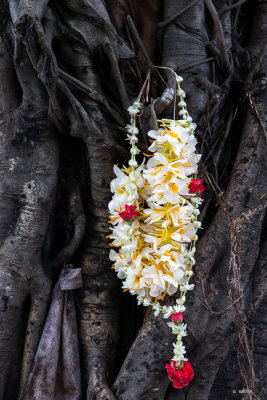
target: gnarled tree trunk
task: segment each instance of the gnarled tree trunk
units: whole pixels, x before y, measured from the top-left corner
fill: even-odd
[[[70,261],[83,270],[83,287],[77,293],[83,398],[88,400],[239,399],[244,394],[251,399],[263,399],[266,370],[266,287],[263,283],[266,260],[266,240],[264,236],[266,195],[266,141],[267,1],[179,0],[35,0],[4,0],[0,12],[0,195],[0,324],[0,400],[23,399],[54,285],[61,268]],[[197,250],[195,272],[195,291],[189,296],[185,318],[190,333],[185,344],[196,375],[186,390],[173,390],[164,367],[171,357],[173,336],[165,321],[148,314],[143,324],[144,313],[127,294],[120,294],[120,285],[110,268],[108,240],[107,205],[110,198],[109,183],[113,176],[113,164],[126,162],[128,154],[124,141],[128,105],[136,98],[149,69],[151,73],[151,89],[139,118],[141,147],[147,148],[147,131],[155,122],[155,113],[172,118],[174,81],[171,74],[154,66],[169,66],[183,76],[189,110],[197,126],[199,152],[203,154],[200,172],[208,188],[201,214],[204,229]]]

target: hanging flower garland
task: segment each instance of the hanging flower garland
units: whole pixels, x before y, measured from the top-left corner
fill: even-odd
[[[174,73],[176,78],[181,120],[174,120],[161,119],[159,131],[149,131],[148,136],[153,140],[148,150],[152,153],[146,156],[146,164],[138,165],[135,157],[140,151],[137,146],[138,129],[136,125],[136,117],[142,106],[140,102],[141,94],[128,110],[131,117],[131,124],[126,126],[131,147],[131,158],[127,167],[121,169],[114,165],[115,178],[111,183],[112,199],[109,205],[110,219],[112,234],[108,236],[112,239],[111,246],[119,250],[110,249],[110,258],[119,278],[123,280],[122,288],[137,296],[138,304],[152,307],[156,316],[161,312],[164,318],[172,318],[168,324],[177,338],[174,344],[174,355],[170,363],[166,366],[168,374],[175,388],[180,388],[188,384],[193,378],[193,369],[185,356],[186,350],[182,341],[186,333],[187,325],[183,323],[183,315],[185,308],[186,293],[195,287],[190,282],[193,271],[195,249],[197,238],[197,231],[201,225],[197,220],[199,212],[198,208],[202,201],[201,195],[205,189],[201,179],[197,179],[196,175],[199,161],[201,156],[196,153],[196,140],[194,133],[196,127],[188,113],[184,99],[186,93],[180,88],[181,77]],[[166,295],[172,295],[179,294],[173,307],[162,304]]]

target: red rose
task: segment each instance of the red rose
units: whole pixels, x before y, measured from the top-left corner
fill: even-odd
[[[195,194],[196,193],[200,195],[205,191],[205,185],[204,187],[202,179],[192,179],[189,185],[189,191],[191,194]]]
[[[184,366],[180,369],[176,369],[175,367],[176,363],[172,361],[171,360],[171,364],[167,364],[166,366],[168,375],[170,380],[172,381],[174,389],[175,388],[181,388],[188,385],[189,382],[193,379],[194,375],[194,373],[190,363],[188,362],[184,362]]]
[[[134,205],[127,205],[126,203],[125,207],[125,211],[119,213],[120,217],[127,222],[132,222],[138,217],[139,213],[140,212],[134,211],[136,210],[136,206]]]
[[[171,314],[171,318],[173,322],[177,322],[178,323],[183,321],[183,317],[184,313],[183,312],[179,312],[177,313]]]

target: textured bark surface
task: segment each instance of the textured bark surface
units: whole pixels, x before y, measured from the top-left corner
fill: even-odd
[[[177,400],[264,399],[266,395],[266,285],[264,281],[266,274],[266,187],[267,9],[267,1],[198,0],[105,0],[3,0],[0,12],[0,345],[0,400],[23,400],[26,387],[50,301],[53,287],[64,264],[70,262],[82,269],[84,286],[75,293],[78,316],[83,400]],[[107,205],[110,198],[109,183],[113,177],[112,164],[125,162],[129,154],[124,142],[128,106],[136,97],[150,68],[151,72],[150,92],[139,120],[141,147],[146,150],[148,129],[156,124],[154,111],[171,118],[173,114],[173,76],[165,70],[155,70],[155,65],[171,67],[183,76],[189,110],[198,126],[199,151],[203,154],[200,172],[208,188],[201,214],[204,229],[198,245],[194,292],[188,298],[185,318],[189,332],[186,343],[196,377],[185,390],[174,390],[170,385],[164,366],[172,355],[172,335],[165,321],[143,312],[127,294],[121,295],[120,285],[110,268],[108,240]]]

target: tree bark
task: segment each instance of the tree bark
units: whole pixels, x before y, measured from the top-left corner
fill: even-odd
[[[266,353],[265,336],[266,287],[263,283],[266,260],[266,242],[264,236],[266,225],[266,139],[267,1],[179,0],[118,0],[36,0],[4,0],[0,15],[0,194],[0,323],[0,400],[22,400],[51,298],[52,288],[63,265],[70,262],[82,269],[84,287],[77,292],[81,365],[84,400],[237,399],[245,389],[248,399],[264,399]],[[135,300],[120,292],[120,285],[110,268],[108,240],[107,205],[110,199],[109,183],[113,176],[113,163],[126,163],[128,150],[124,143],[127,107],[137,96],[147,73],[151,69],[150,93],[138,120],[142,150],[147,148],[147,130],[156,124],[156,113],[173,118],[174,79],[170,73],[154,67],[158,65],[171,68],[184,77],[183,88],[186,92],[190,114],[198,125],[198,144],[202,157],[200,172],[208,188],[201,214],[204,229],[197,248],[194,291],[188,299],[185,317],[189,332],[186,345],[196,375],[186,390],[173,390],[164,369],[171,357],[173,336],[165,321],[137,308]]]

